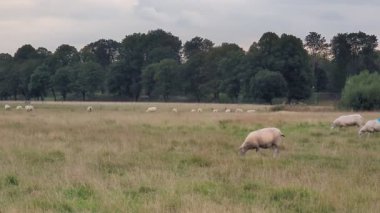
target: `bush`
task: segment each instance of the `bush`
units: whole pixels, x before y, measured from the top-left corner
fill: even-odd
[[[367,71],[363,71],[358,75],[350,77],[346,82],[345,86],[342,93],[341,105],[346,108],[350,108],[354,110],[369,110],[380,109],[380,75],[377,73],[370,73]]]

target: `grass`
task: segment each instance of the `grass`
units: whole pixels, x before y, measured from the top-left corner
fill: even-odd
[[[369,137],[358,138],[356,128],[330,130],[330,121],[339,115],[347,113],[318,108],[314,112],[312,107],[304,108],[300,111],[271,111],[270,107],[249,105],[186,104],[138,103],[92,103],[95,112],[86,113],[86,104],[76,103],[44,103],[35,105],[36,110],[30,114],[24,111],[0,111],[0,212],[377,212],[379,208],[380,192],[379,178],[380,174],[380,152],[379,133]],[[266,126],[278,126],[286,135],[278,158],[273,158],[271,150],[263,150],[261,154],[251,151],[244,157],[238,156],[237,151],[248,132]],[[212,108],[224,109],[224,107],[251,109],[257,109],[258,113],[211,113]],[[146,106],[156,105],[161,109],[155,113],[145,113]],[[200,107],[204,109],[204,113],[190,113],[190,109]],[[361,112],[368,119],[375,118],[377,113]],[[179,113],[170,112],[173,106],[179,109]]]

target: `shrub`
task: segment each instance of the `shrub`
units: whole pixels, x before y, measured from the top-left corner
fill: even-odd
[[[369,110],[380,109],[380,75],[377,73],[370,73],[367,71],[363,71],[358,75],[350,77],[346,82],[345,86],[342,93],[341,106],[347,108],[351,108],[354,110]]]

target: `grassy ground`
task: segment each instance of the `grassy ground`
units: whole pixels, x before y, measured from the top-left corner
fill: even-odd
[[[111,104],[93,103],[95,111],[91,113],[85,112],[86,106],[79,103],[67,104],[45,104],[35,105],[36,110],[31,113],[13,110],[0,112],[0,212],[377,212],[380,208],[380,136],[376,135],[365,138],[358,138],[356,128],[330,130],[330,122],[337,116],[346,113],[317,108],[313,111],[293,112],[285,111],[269,112],[265,106],[239,105],[245,109],[258,109],[258,113],[210,113],[212,108],[238,107],[233,105],[157,104],[161,110],[152,114],[143,112],[149,104]],[[237,150],[249,131],[268,126],[275,126],[281,129],[286,136],[278,158],[273,158],[271,150],[265,150],[260,154],[251,151],[244,157],[238,156]],[[367,119],[377,118],[377,113],[361,113]],[[190,108],[204,108],[203,113],[190,113]],[[177,114],[170,111],[173,105],[181,111]]]

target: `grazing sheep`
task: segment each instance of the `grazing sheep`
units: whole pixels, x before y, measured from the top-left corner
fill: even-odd
[[[202,108],[198,108],[197,111],[198,112],[203,112]]]
[[[20,105],[19,104],[16,108],[16,110],[20,110],[24,108]]]
[[[253,113],[257,111],[253,109],[248,110],[245,112],[249,113]]]
[[[11,109],[11,106],[7,104],[4,106],[4,109],[8,111],[9,110]]]
[[[274,156],[277,156],[279,152],[279,145],[282,140],[283,139],[281,138],[286,136],[277,128],[264,128],[249,133],[242,145],[239,148],[239,154],[244,155],[248,150],[252,149],[256,149],[256,152],[258,152],[260,148],[266,149],[267,148],[272,148]]]
[[[240,113],[244,111],[242,110],[244,109],[239,108],[235,109],[236,114],[237,113]]]
[[[196,112],[196,109],[191,109],[191,112]]]
[[[218,109],[213,109],[212,112],[218,112]]]
[[[159,109],[156,107],[151,107],[147,108],[146,112],[155,112]]]
[[[341,116],[334,120],[332,124],[331,129],[336,128],[334,127],[339,127],[356,126],[361,127],[363,124],[363,118],[361,115],[357,114],[353,114],[351,115],[347,115]]]
[[[177,108],[173,108],[172,111],[173,112],[177,113],[178,112]]]
[[[87,108],[87,112],[92,112],[93,111],[93,107],[92,106],[88,106]]]
[[[226,113],[230,113],[231,111],[232,110],[228,108],[226,109],[225,110]]]
[[[371,120],[367,121],[365,125],[360,129],[358,133],[359,135],[360,136],[365,133],[367,132],[368,133],[380,132],[380,117],[379,119]]]
[[[30,112],[34,110],[34,107],[31,105],[26,105],[25,108],[27,112]]]

